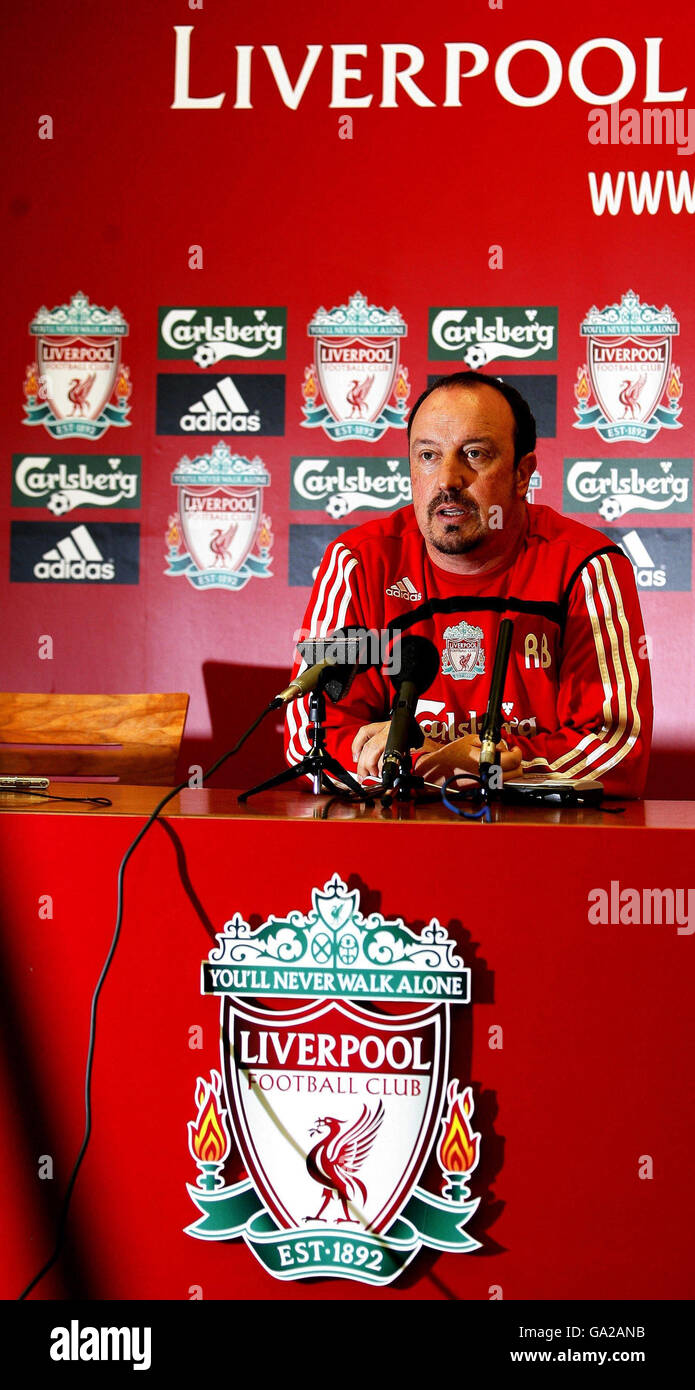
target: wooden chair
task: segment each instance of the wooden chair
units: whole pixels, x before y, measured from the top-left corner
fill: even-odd
[[[112,695],[0,693],[0,775],[42,775],[63,779],[106,780],[141,785],[172,786],[189,700],[186,693],[116,694]]]

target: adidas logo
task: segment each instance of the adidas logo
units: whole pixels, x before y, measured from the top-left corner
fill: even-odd
[[[408,601],[415,602],[422,600],[422,593],[416,590],[414,586],[407,576],[401,579],[386,589],[386,595]]]
[[[56,545],[44,553],[43,558],[34,565],[33,571],[35,579],[58,580],[110,580],[114,578],[115,566],[113,560],[105,560],[89,532],[86,525],[82,524],[73,528],[69,535],[58,541]]]
[[[202,398],[190,406],[188,412],[181,417],[180,424],[183,431],[208,433],[213,432],[234,433],[259,431],[261,426],[260,414],[250,412],[239,390],[230,376],[226,376],[213,388],[202,393]]]
[[[664,569],[657,567],[636,529],[624,534],[620,542],[621,547],[627,555],[634,567],[637,584],[639,588],[664,587],[666,583],[666,574]]]

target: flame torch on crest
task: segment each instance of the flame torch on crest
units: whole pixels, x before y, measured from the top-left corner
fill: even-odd
[[[478,1164],[481,1134],[472,1130],[470,1122],[474,1106],[472,1089],[469,1085],[460,1093],[458,1079],[451,1079],[447,1090],[448,1108],[447,1114],[442,1119],[442,1132],[437,1148],[437,1158],[442,1170],[443,1179],[442,1188],[443,1195],[452,1202],[465,1202],[471,1196],[465,1181]]]
[[[196,1121],[188,1121],[188,1136],[190,1152],[201,1170],[197,1185],[208,1193],[225,1186],[221,1170],[230,1151],[230,1139],[227,1127],[225,1107],[220,1103],[221,1079],[219,1072],[212,1070],[209,1083],[199,1076],[196,1087],[196,1103],[198,1110]]]

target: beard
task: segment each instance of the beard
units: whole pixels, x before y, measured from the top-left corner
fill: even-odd
[[[455,494],[446,494],[434,499],[429,503],[427,515],[429,534],[428,538],[435,549],[444,554],[454,555],[467,553],[474,549],[484,540],[486,533],[479,507],[472,499],[459,497]],[[457,506],[463,509],[464,515],[458,520],[445,521],[435,518],[435,514],[440,507],[447,504]],[[471,520],[474,524],[470,530],[468,524]],[[462,526],[467,527],[462,534]]]

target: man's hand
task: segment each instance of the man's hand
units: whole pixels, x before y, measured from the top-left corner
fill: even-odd
[[[416,773],[428,781],[441,785],[450,777],[457,773],[478,773],[480,760],[481,740],[477,735],[468,734],[448,744],[440,744],[427,737],[417,761]],[[500,753],[500,762],[503,778],[521,775],[522,754],[520,749],[507,749],[503,742],[496,745]]]
[[[478,771],[480,757],[481,741],[478,736],[469,734],[448,744],[441,744],[426,736],[422,748],[411,750],[417,758],[417,773],[427,780],[442,785],[445,780],[457,773]],[[361,780],[368,776],[376,779],[381,776],[382,762],[390,725],[389,720],[367,724],[359,730],[353,742],[352,753],[357,766],[357,776]],[[498,744],[501,753],[500,764],[504,777],[520,775],[522,758],[520,749],[507,750],[503,744]]]
[[[357,776],[359,780],[363,780],[367,777],[378,779],[381,775],[381,766],[391,720],[371,723],[360,728],[353,741],[352,748],[352,755],[357,767]]]

